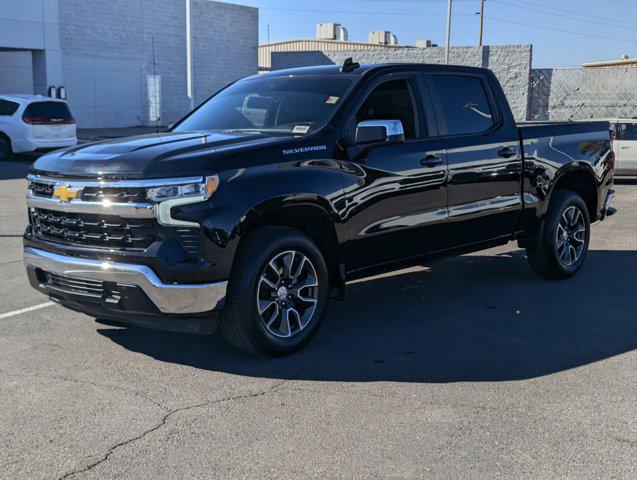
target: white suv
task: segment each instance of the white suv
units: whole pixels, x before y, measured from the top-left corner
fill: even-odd
[[[633,176],[637,175],[637,119],[613,119],[611,122],[612,128],[613,150],[616,156],[616,176]]]
[[[22,153],[49,150],[76,145],[77,141],[75,120],[72,116],[66,101],[35,95],[0,95],[0,160],[6,159],[13,153]]]

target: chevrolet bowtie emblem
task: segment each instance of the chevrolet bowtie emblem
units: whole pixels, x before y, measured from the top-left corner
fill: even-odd
[[[75,189],[71,188],[66,185],[59,185],[54,188],[53,197],[58,199],[62,202],[68,202],[72,199],[77,198],[78,194],[80,193],[81,189]]]

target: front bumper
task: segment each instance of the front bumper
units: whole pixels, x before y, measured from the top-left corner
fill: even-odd
[[[216,310],[222,303],[225,297],[227,286],[227,281],[202,284],[167,284],[162,282],[151,268],[147,266],[112,262],[66,256],[26,246],[24,250],[24,261],[27,269],[34,273],[30,277],[36,288],[51,295],[58,293],[71,294],[78,303],[82,303],[82,295],[93,301],[100,296],[100,291],[95,286],[95,282],[111,285],[101,295],[106,298],[99,298],[105,302],[117,303],[122,302],[120,290],[140,290],[154,306],[157,314],[178,315],[198,314]],[[42,280],[51,274],[62,277],[62,283],[52,284]],[[112,291],[117,291],[120,297],[112,296]]]

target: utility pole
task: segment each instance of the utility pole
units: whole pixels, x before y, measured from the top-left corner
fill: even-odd
[[[268,23],[267,28],[267,43],[270,44],[270,26]]]
[[[190,110],[194,110],[193,80],[192,51],[191,13],[191,0],[186,0],[186,65],[187,93],[190,103]]]
[[[452,4],[452,0],[448,0],[447,17],[447,28],[446,39],[445,60],[445,64],[449,64],[450,47],[451,25]]]
[[[484,16],[484,9],[485,1],[487,0],[481,0],[480,21],[479,43],[478,45],[481,46],[483,45],[483,36]]]

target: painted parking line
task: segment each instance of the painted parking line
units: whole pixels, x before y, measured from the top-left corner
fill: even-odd
[[[10,312],[5,313],[0,315],[0,320],[4,319],[25,313],[37,310],[51,306],[56,304],[53,302],[46,302],[46,303],[24,308]]]

